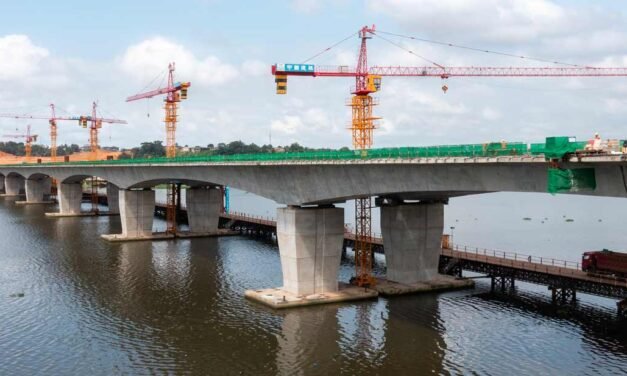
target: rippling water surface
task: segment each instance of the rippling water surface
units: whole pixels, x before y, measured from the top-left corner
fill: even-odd
[[[546,288],[519,283],[515,297],[491,296],[487,282],[479,281],[474,290],[273,312],[243,299],[245,289],[276,286],[282,284],[277,246],[241,237],[113,244],[98,239],[100,234],[120,231],[118,217],[45,219],[43,206],[16,207],[9,199],[0,202],[0,375],[119,374],[313,374],[466,374],[519,375],[624,374],[627,370],[627,326],[614,320],[614,301],[581,295],[578,309],[568,312],[551,307]],[[490,205],[499,206],[503,196],[462,201],[447,208],[447,226],[456,227],[458,240],[491,247],[505,247],[514,242],[524,250],[555,253],[551,255],[576,260],[582,248],[599,246],[593,239],[606,239],[609,248],[624,241],[624,204],[611,205],[599,215],[587,216],[587,203],[575,210],[569,204],[542,212],[531,221],[522,222],[519,215],[540,202],[524,196],[511,209],[492,210]],[[354,267],[349,260],[342,263],[341,279],[348,280]],[[576,217],[571,228],[564,227],[563,215]],[[534,233],[535,243],[520,241]],[[383,261],[379,258],[377,272],[383,273]],[[504,213],[510,213],[515,219],[503,221]],[[257,208],[261,215],[271,209]]]

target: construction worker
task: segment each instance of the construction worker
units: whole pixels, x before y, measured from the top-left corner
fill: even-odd
[[[592,141],[592,150],[598,151],[602,149],[602,141],[600,136],[599,133],[595,133],[594,138]]]

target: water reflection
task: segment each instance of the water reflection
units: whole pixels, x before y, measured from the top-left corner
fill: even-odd
[[[303,375],[312,373],[312,371],[335,370],[339,368],[339,361],[342,353],[339,344],[340,332],[337,317],[337,307],[309,307],[311,308],[289,310],[282,313],[283,319],[280,334],[277,339],[278,345],[276,363],[277,368],[282,375]]]
[[[385,364],[385,370],[391,370],[398,374],[410,374],[419,371],[425,374],[442,374],[443,368],[443,361],[446,349],[446,344],[443,338],[446,332],[439,316],[438,295],[424,295],[419,297],[406,299],[391,299],[387,301],[389,313],[385,321],[386,325],[384,350],[386,355]]]
[[[490,288],[480,285],[476,292],[466,291],[435,295],[415,296],[275,312],[245,300],[242,293],[249,288],[280,285],[281,279],[279,255],[276,246],[240,237],[149,242],[109,243],[100,239],[99,234],[119,232],[119,217],[44,218],[45,207],[17,207],[8,202],[0,203],[0,320],[0,374],[126,374],[145,373],[196,374],[364,374],[479,373],[486,374],[555,372],[594,374],[603,369],[619,375],[627,361],[627,336],[624,325],[610,325],[611,306],[600,317],[584,308],[573,316],[542,314],[536,305],[538,296],[520,294],[524,304],[508,302],[480,294]],[[341,280],[347,280],[355,270],[350,260],[341,264]],[[548,298],[543,289],[539,299]],[[21,298],[11,296],[21,292]]]

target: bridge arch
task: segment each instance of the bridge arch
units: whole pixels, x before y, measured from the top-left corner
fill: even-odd
[[[30,174],[25,178],[28,180],[43,180],[49,178],[54,179],[54,177],[50,175],[40,172],[37,172]]]
[[[5,177],[9,177],[16,178],[26,179],[26,175],[18,172],[13,171],[9,171],[5,176]]]

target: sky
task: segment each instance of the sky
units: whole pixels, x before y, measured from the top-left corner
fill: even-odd
[[[145,141],[165,140],[162,98],[125,103],[126,96],[160,86],[169,61],[176,61],[176,80],[192,82],[187,101],[181,102],[177,141],[180,145],[199,146],[239,140],[248,143],[283,145],[295,142],[311,147],[351,147],[349,108],[345,107],[354,79],[289,77],[287,96],[276,95],[270,66],[275,63],[300,63],[353,34],[365,24],[382,31],[573,64],[604,67],[627,67],[627,3],[617,1],[497,0],[291,0],[243,1],[207,0],[169,1],[151,0],[91,2],[75,0],[47,2],[24,0],[17,2],[3,1],[0,19],[0,112],[48,116],[50,102],[56,105],[58,115],[90,114],[92,101],[97,101],[100,116],[127,120],[128,125],[105,124],[100,135],[101,146],[131,147]],[[626,138],[627,86],[625,78],[452,78],[443,82],[437,78],[384,78],[375,114],[381,117],[374,139],[374,147],[389,147],[510,141],[541,142],[547,136],[572,135],[583,141],[598,131],[603,138]],[[430,65],[407,50],[445,66],[556,66],[551,64],[431,44],[384,34],[396,46],[378,37],[369,40],[369,65]],[[355,35],[309,62],[324,65],[355,65],[360,44]],[[30,124],[42,143],[49,143],[47,120],[0,119],[0,134],[15,133]],[[73,122],[60,122],[58,143],[88,143],[88,132]],[[444,82],[450,88],[445,94],[441,89]]]

